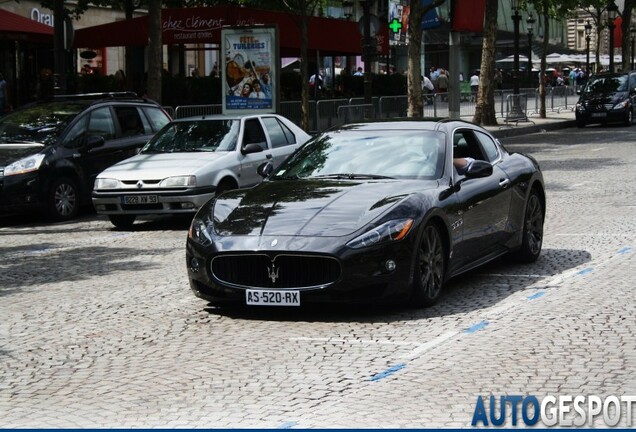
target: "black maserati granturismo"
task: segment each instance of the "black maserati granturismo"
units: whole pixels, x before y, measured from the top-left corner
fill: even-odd
[[[258,168],[266,180],[252,188],[225,192],[202,206],[192,221],[187,241],[186,261],[191,288],[195,295],[217,305],[232,302],[256,306],[294,306],[322,302],[376,302],[401,301],[417,306],[431,305],[438,301],[445,281],[505,254],[521,262],[534,262],[541,252],[546,201],[543,178],[537,161],[528,155],[508,152],[486,129],[467,122],[448,120],[399,120],[349,124],[321,133],[300,148],[274,171],[268,163]]]

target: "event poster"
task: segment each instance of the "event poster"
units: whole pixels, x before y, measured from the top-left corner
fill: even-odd
[[[277,102],[277,67],[278,61],[277,36],[276,27],[238,27],[222,29],[222,50],[225,54],[225,65],[222,69],[223,87],[223,114],[234,114],[244,112],[276,112]]]

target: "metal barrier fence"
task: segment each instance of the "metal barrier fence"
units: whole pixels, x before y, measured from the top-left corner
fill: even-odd
[[[314,133],[342,123],[361,120],[365,118],[398,118],[407,116],[408,99],[406,95],[373,97],[372,104],[365,104],[364,98],[309,100],[309,130]],[[546,87],[546,110],[556,112],[568,109],[573,110],[578,97],[573,87]],[[448,93],[423,94],[424,117],[449,117]],[[178,106],[174,110],[170,107],[164,107],[175,119],[188,117],[221,114],[223,105],[192,105]],[[540,102],[537,88],[520,89],[523,102],[523,112],[529,117],[539,114]],[[513,94],[513,90],[495,90],[495,112],[497,117],[505,119],[510,116],[510,99]],[[302,124],[302,105],[300,101],[286,101],[280,103],[280,113],[298,125]],[[460,96],[460,117],[471,119],[475,112],[476,103],[474,93],[462,92]]]

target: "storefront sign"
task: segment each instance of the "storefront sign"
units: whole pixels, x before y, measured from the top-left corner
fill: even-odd
[[[45,13],[41,12],[38,8],[32,8],[30,14],[30,18],[33,20],[46,25],[53,26],[54,26],[54,17],[53,13]]]
[[[277,27],[258,26],[258,27],[224,28],[221,32],[221,53],[225,53],[226,63],[222,69],[223,93],[223,113],[228,114],[246,112],[276,112],[277,105],[278,75],[277,67],[280,63],[278,51]]]

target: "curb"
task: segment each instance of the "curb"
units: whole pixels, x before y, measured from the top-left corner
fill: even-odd
[[[526,126],[509,126],[503,125],[499,128],[495,130],[489,129],[490,133],[497,138],[502,138],[513,137],[527,134],[550,131],[574,127],[576,126],[576,120],[564,120],[559,121],[557,120],[547,123],[539,124],[534,124]]]

